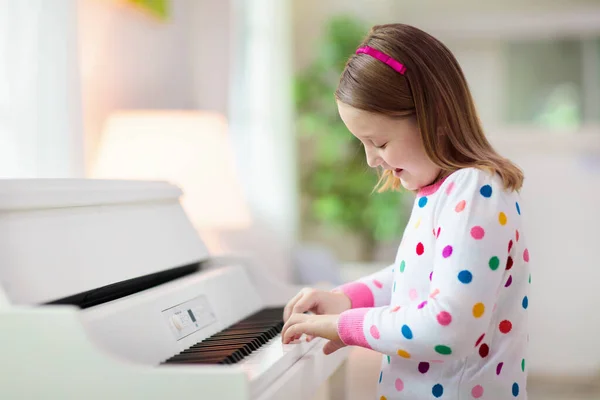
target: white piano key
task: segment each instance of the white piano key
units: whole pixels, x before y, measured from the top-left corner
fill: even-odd
[[[283,344],[281,340],[281,335],[277,335],[263,346],[236,364],[244,370],[248,377],[253,392],[260,393],[268,383],[273,381],[292,366],[308,352],[315,347],[323,343],[322,339],[315,339],[307,343],[304,337],[289,344]]]

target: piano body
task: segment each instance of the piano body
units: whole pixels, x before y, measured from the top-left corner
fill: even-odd
[[[181,189],[163,182],[83,180],[7,180],[0,183],[0,399],[168,399],[185,398],[208,399],[310,399],[328,379],[337,389],[330,394],[330,399],[344,399],[346,348],[326,357],[322,352],[323,339],[284,345],[280,341],[282,307],[300,288],[272,280],[260,266],[250,265],[241,260],[212,259],[180,205]]]

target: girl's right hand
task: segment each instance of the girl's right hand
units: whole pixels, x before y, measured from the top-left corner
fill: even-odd
[[[329,314],[339,314],[351,308],[351,299],[341,292],[333,292],[320,290],[309,288],[303,288],[296,296],[291,299],[285,307],[283,319],[285,324],[292,314],[299,313],[311,312],[318,315]]]

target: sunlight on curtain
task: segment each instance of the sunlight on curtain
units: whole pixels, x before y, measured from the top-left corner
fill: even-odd
[[[291,30],[290,1],[286,0],[233,0],[234,39],[230,113],[231,132],[239,168],[247,198],[254,218],[268,225],[284,252],[293,245],[296,233],[298,209],[297,205],[295,161],[295,137],[292,119]],[[279,276],[285,279],[286,271]]]
[[[83,146],[77,46],[77,11],[76,0],[0,0],[0,178],[22,178],[83,177]]]

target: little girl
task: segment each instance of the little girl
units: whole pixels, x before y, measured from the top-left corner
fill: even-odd
[[[527,372],[525,357],[528,340],[527,316],[529,283],[529,255],[522,226],[522,207],[518,192],[524,177],[519,168],[496,153],[484,135],[463,73],[450,51],[435,38],[416,28],[400,24],[375,26],[344,68],[336,94],[339,114],[350,132],[363,143],[369,167],[383,169],[379,190],[404,188],[417,193],[414,206],[393,264],[379,272],[342,286],[331,292],[304,289],[289,302],[284,313],[283,343],[289,343],[304,335],[329,339],[323,350],[328,355],[345,345],[360,346],[383,354],[377,399],[526,399]]]

